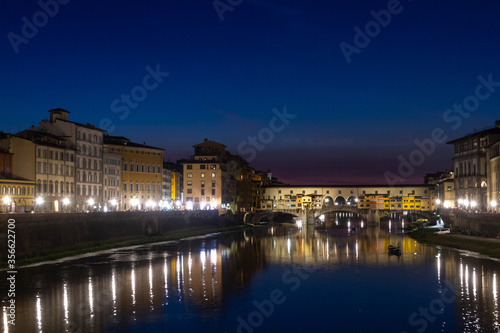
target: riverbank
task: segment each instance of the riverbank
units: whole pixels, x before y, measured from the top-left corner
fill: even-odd
[[[419,230],[407,234],[420,243],[436,245],[459,249],[474,252],[494,258],[500,259],[500,240],[493,238],[489,238],[463,235],[458,233],[442,234],[436,235],[429,231],[422,232]]]
[[[217,233],[223,233],[240,231],[251,227],[247,225],[236,225],[238,226],[220,227],[197,227],[185,228],[169,232],[167,235],[146,236],[117,241],[116,240],[104,241],[98,241],[90,243],[77,245],[70,248],[55,248],[32,255],[25,256],[16,260],[16,267],[21,268],[23,266],[80,255],[85,254],[90,254],[95,252],[126,247],[150,244],[155,243],[179,240],[191,237],[207,235]],[[0,270],[5,270],[7,267],[7,262],[2,260],[0,263]]]

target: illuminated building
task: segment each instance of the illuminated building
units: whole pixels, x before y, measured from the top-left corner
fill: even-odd
[[[455,149],[453,160],[456,205],[462,208],[476,210],[482,210],[484,211],[488,209],[488,168],[487,151],[489,146],[492,145],[500,140],[500,121],[495,121],[495,127],[470,134],[465,136],[448,142],[448,144],[453,144]]]
[[[13,154],[0,149],[0,212],[30,212],[34,207],[34,181],[21,178],[13,177],[12,171],[13,169]]]
[[[73,207],[78,211],[89,211],[102,209],[103,199],[103,174],[102,176],[103,165],[102,161],[103,155],[103,130],[96,127],[90,124],[85,124],[69,121],[69,111],[60,108],[49,110],[50,115],[50,119],[41,121],[39,127],[31,127],[32,130],[51,134],[55,136],[64,137],[66,146],[76,150],[76,157],[74,161],[75,167],[74,173],[76,186],[75,192],[75,204]]]
[[[227,209],[229,203],[226,198],[223,198],[223,171],[227,171],[228,158],[228,154],[225,149],[225,145],[204,139],[204,142],[193,146],[196,150],[192,160],[186,161],[183,165],[184,191],[184,200],[187,209]],[[225,179],[227,184],[227,176],[225,175]]]
[[[164,149],[132,142],[127,138],[119,136],[104,136],[104,143],[108,150],[121,156],[121,207],[125,210],[153,210],[158,209],[162,196],[162,185],[163,177],[162,173],[163,163],[163,155]]]
[[[500,210],[500,149],[500,141],[497,142],[488,147],[487,157],[488,181],[488,210],[494,212],[499,212]]]

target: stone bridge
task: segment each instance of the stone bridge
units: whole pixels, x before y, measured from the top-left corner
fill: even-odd
[[[245,222],[258,223],[263,219],[270,221],[272,221],[272,217],[277,213],[284,213],[293,215],[302,218],[303,221],[307,221],[307,224],[315,224],[318,217],[331,212],[350,212],[358,215],[369,223],[380,223],[380,219],[391,214],[399,214],[403,213],[403,210],[364,209],[362,209],[352,206],[344,205],[346,206],[337,205],[339,206],[326,207],[319,209],[313,209],[303,210],[291,209],[271,210],[259,211],[251,216],[248,216],[245,220]],[[429,211],[411,210],[410,213],[424,218],[431,219],[434,215],[434,213]]]

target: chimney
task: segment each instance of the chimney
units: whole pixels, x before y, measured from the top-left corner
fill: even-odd
[[[500,128],[500,120],[496,120],[498,121],[495,121],[495,126],[496,128]]]

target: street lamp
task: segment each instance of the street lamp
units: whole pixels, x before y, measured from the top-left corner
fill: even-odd
[[[70,199],[68,198],[64,198],[62,202],[64,207],[66,207],[66,211],[68,210],[68,206],[70,203]]]
[[[3,203],[5,206],[5,212],[7,212],[7,206],[10,205],[11,201],[11,198],[9,196],[5,196],[3,199]]]
[[[138,206],[139,202],[140,201],[136,198],[132,198],[130,201],[130,203],[133,209],[134,206]]]
[[[494,200],[493,199],[490,203],[490,205],[492,208],[492,210],[496,210],[495,209],[497,205],[497,202]]]
[[[111,202],[111,204],[114,208],[115,212],[117,209],[117,207],[118,203],[116,199],[111,199],[110,204]]]
[[[35,200],[35,205],[39,207],[44,203],[44,201],[43,197],[37,197]]]
[[[153,209],[156,205],[156,203],[154,201],[150,200],[149,199],[146,203],[146,207],[150,209]]]
[[[87,202],[89,206],[89,208],[93,208],[95,203],[94,199],[93,198],[89,198]],[[90,212],[90,209],[89,210]]]

